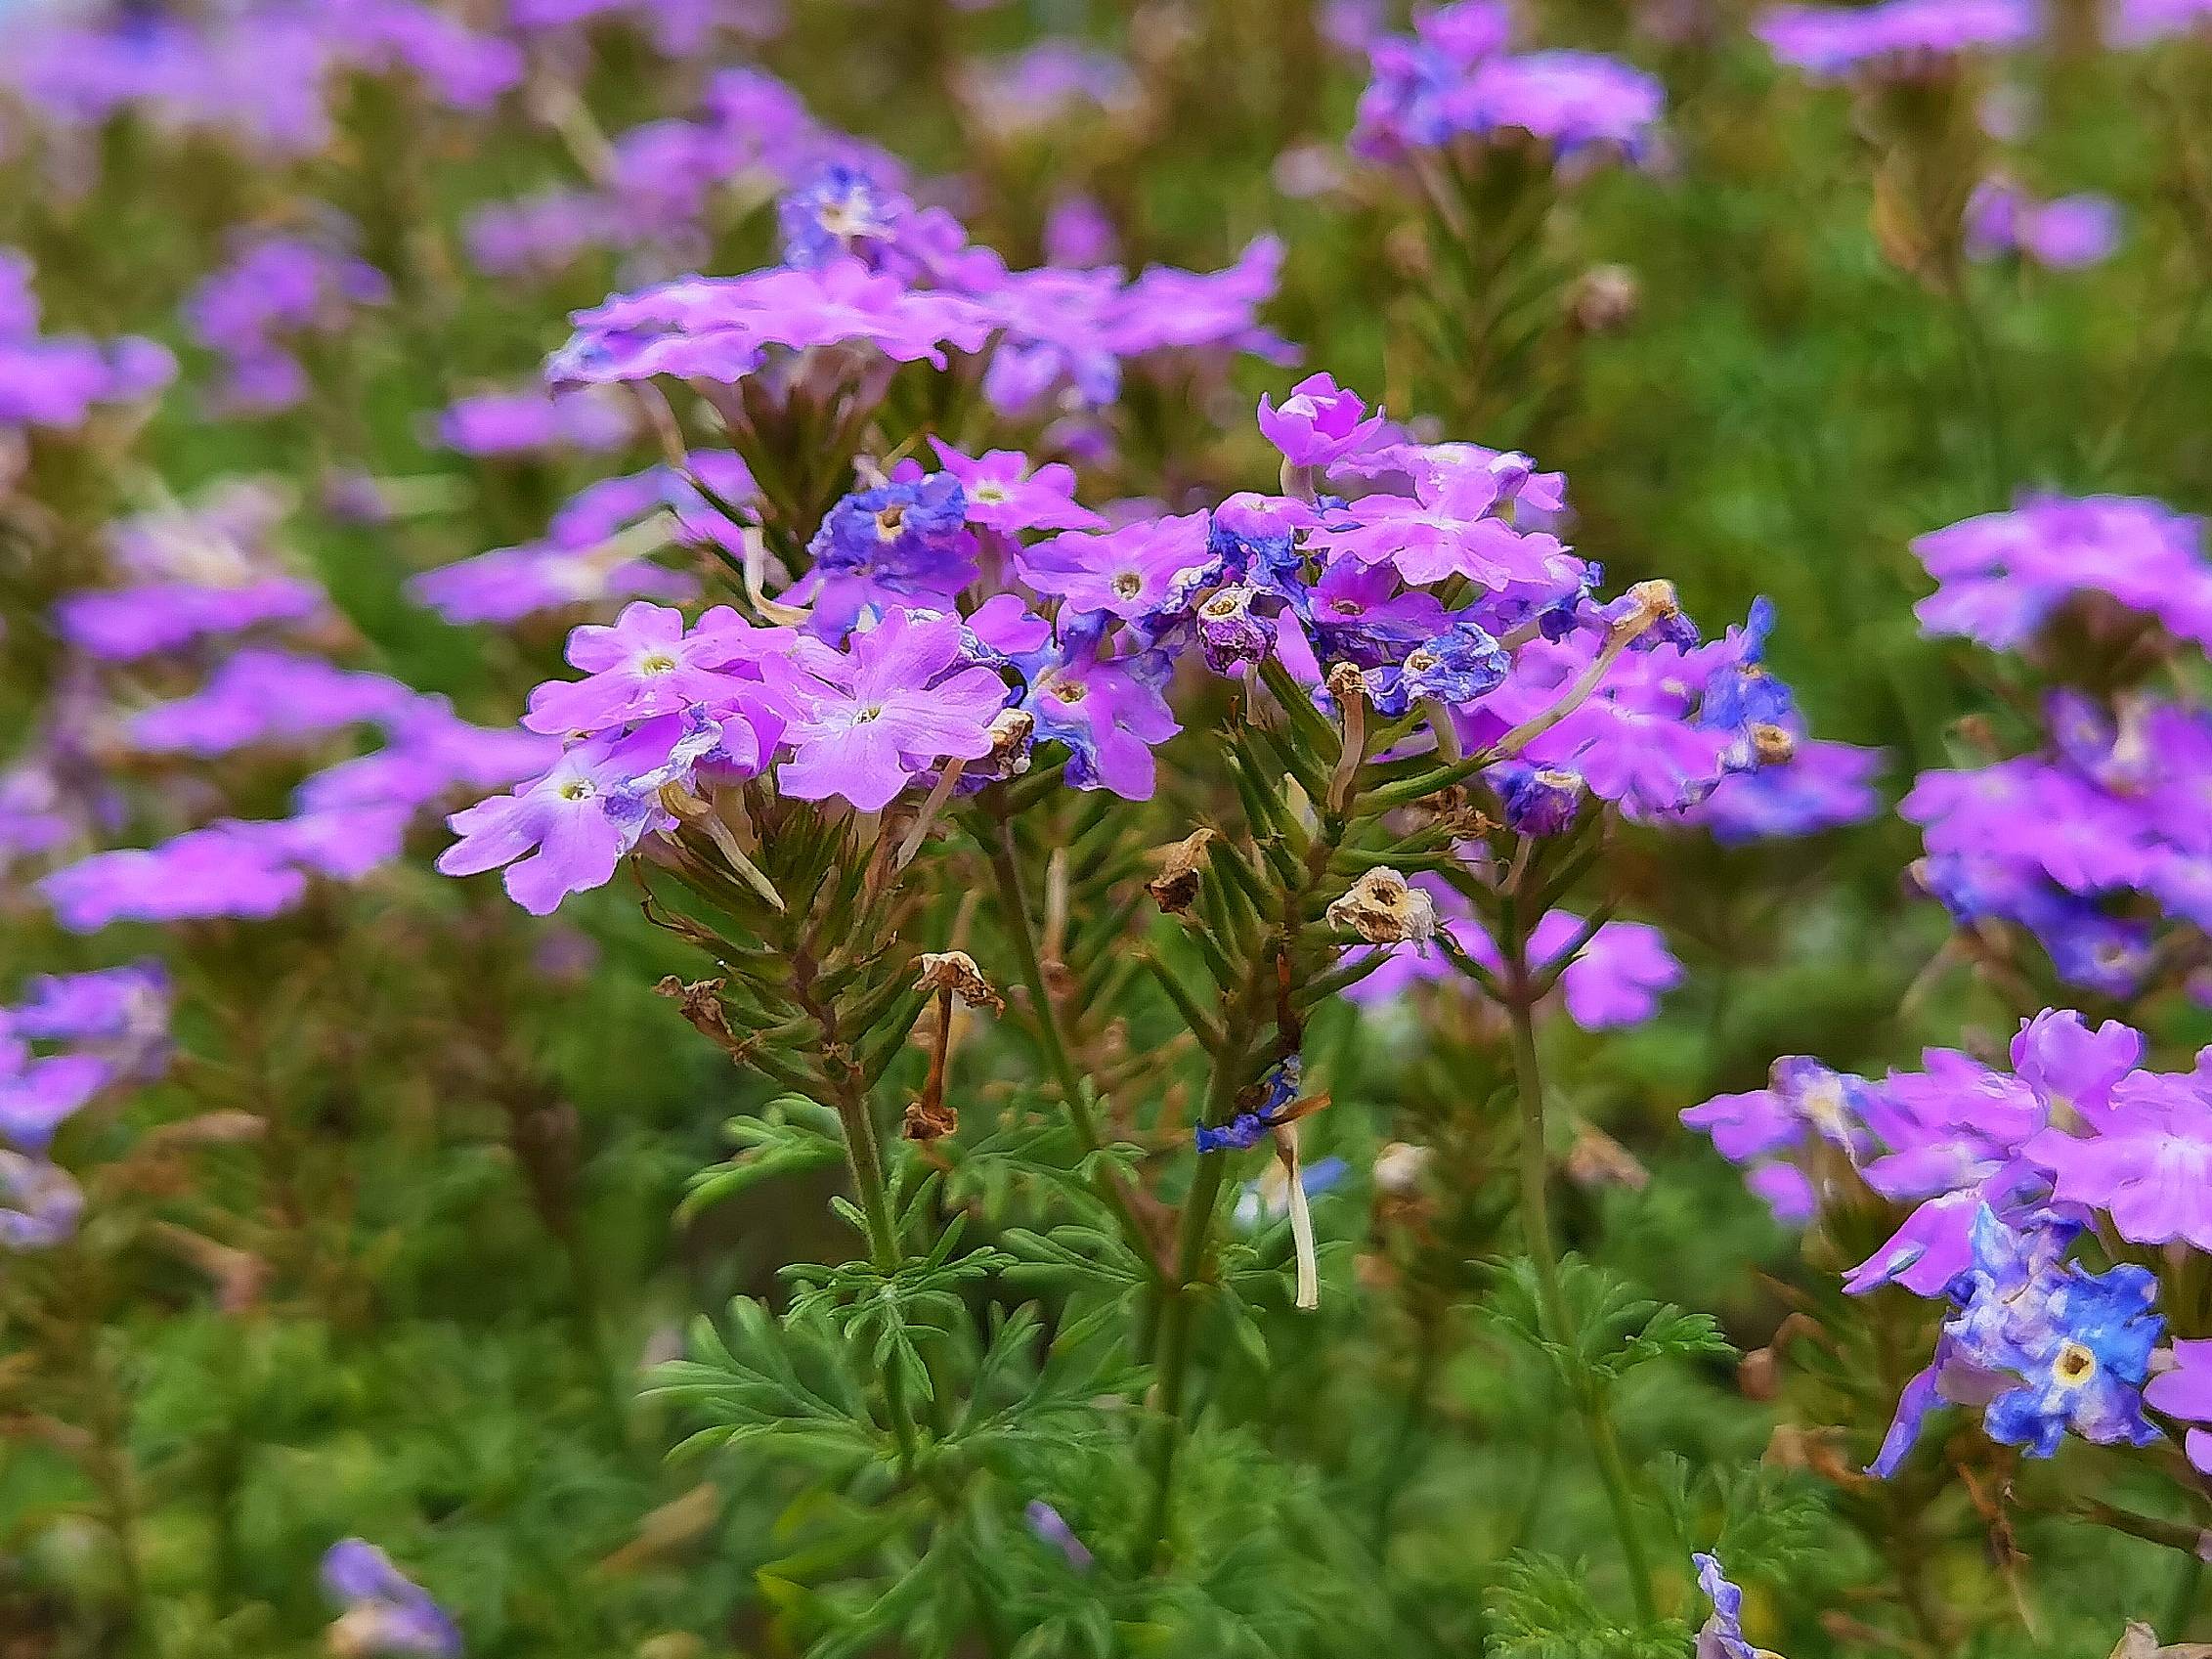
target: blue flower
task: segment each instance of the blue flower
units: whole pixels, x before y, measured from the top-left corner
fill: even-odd
[[[1400,665],[1366,671],[1366,678],[1369,694],[1379,712],[1394,718],[1405,714],[1417,703],[1432,699],[1448,706],[1463,706],[1487,694],[1503,681],[1511,664],[1506,652],[1488,632],[1471,622],[1460,621],[1412,649]]]
[[[830,164],[809,181],[786,193],[777,202],[777,219],[785,262],[794,269],[816,269],[844,255],[863,250],[891,239],[911,204],[849,164]]]

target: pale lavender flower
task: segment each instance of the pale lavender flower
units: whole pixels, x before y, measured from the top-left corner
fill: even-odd
[[[995,746],[990,724],[1009,700],[1009,689],[995,673],[981,667],[961,667],[961,629],[951,620],[922,621],[893,609],[875,628],[852,635],[844,654],[806,659],[811,684],[794,694],[800,707],[786,734],[793,752],[776,773],[779,792],[799,799],[844,798],[861,811],[878,811],[941,759],[979,760]]]

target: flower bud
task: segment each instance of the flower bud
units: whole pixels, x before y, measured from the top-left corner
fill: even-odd
[[[1331,927],[1354,932],[1366,942],[1381,944],[1426,941],[1435,935],[1438,917],[1429,894],[1411,886],[1403,874],[1387,867],[1378,867],[1366,872],[1355,885],[1326,908],[1325,917]]]

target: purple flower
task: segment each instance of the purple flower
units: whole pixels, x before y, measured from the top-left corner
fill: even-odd
[[[1102,533],[1068,532],[1017,552],[1017,568],[1022,581],[1037,591],[1062,596],[1071,611],[1106,613],[1127,621],[1147,621],[1187,611],[1197,591],[1216,578],[1218,561],[1210,554],[1207,514],[1197,513],[1143,520]]]
[[[2175,1339],[2167,1355],[2168,1367],[2153,1374],[2144,1391],[2144,1403],[2164,1415],[2191,1424],[2185,1435],[2185,1450],[2194,1467],[2212,1473],[2212,1432],[2195,1424],[2212,1423],[2212,1340]]]
[[[629,412],[614,401],[587,394],[552,395],[538,389],[511,393],[490,393],[457,399],[440,416],[436,436],[442,447],[476,458],[513,457],[571,449],[598,452],[619,450],[629,441],[634,424]]]
[[[144,961],[116,968],[72,975],[38,975],[27,982],[22,1001],[0,1015],[0,1050],[4,1050],[7,1033],[23,1040],[73,1043],[100,1060],[115,1076],[143,1080],[158,1075],[167,1064],[170,985],[167,974],[157,962]]]
[[[1549,144],[1563,161],[1608,151],[1639,160],[1652,151],[1664,106],[1664,91],[1657,79],[1618,60],[1592,52],[1558,50],[1506,54],[1486,17],[1481,23],[1450,40],[1429,29],[1420,40],[1388,39],[1370,49],[1374,77],[1362,99],[1350,144],[1355,153],[1385,160],[1410,150],[1439,148],[1460,138],[1487,139],[1504,130],[1524,133]]]
[[[1364,565],[1352,559],[1329,564],[1310,589],[1301,589],[1302,611],[1317,656],[1332,662],[1342,660],[1367,669],[1398,663],[1419,643],[1445,632],[1451,620],[1440,599],[1426,589],[1404,588],[1395,567],[1387,563]]]
[[[387,723],[388,744],[378,751],[334,764],[306,778],[295,793],[294,804],[305,816],[328,816],[352,809],[402,807],[413,812],[455,790],[502,787],[541,773],[556,763],[561,746],[555,739],[531,732],[478,726],[455,717],[443,697],[422,696]]]
[[[2113,1084],[2107,1103],[2079,1138],[2059,1127],[2044,1130],[2026,1144],[2027,1156],[2054,1170],[2056,1199],[2104,1210],[2121,1237],[2135,1243],[2161,1244],[2183,1239],[2202,1249],[2212,1249],[2212,1100],[2205,1095],[2206,1079],[2195,1074],[2169,1075],[2136,1072]]]
[[[980,667],[955,668],[961,657],[961,629],[952,621],[917,621],[904,611],[892,610],[877,627],[854,635],[842,655],[807,659],[806,672],[815,682],[798,693],[800,708],[786,735],[794,753],[778,769],[779,792],[799,799],[844,798],[861,811],[880,811],[919,774],[945,758],[980,759],[995,746],[990,724],[1008,703],[1008,688],[994,672]]]
[[[1501,684],[1509,672],[1509,656],[1492,635],[1470,621],[1460,620],[1413,647],[1399,664],[1366,670],[1364,677],[1369,696],[1382,714],[1396,719],[1426,700],[1450,706],[1471,704]]]
[[[1748,1182],[1774,1209],[1778,1220],[1795,1225],[1810,1219],[1818,1200],[1803,1166],[1822,1143],[1835,1147],[1855,1163],[1870,1146],[1866,1122],[1873,1101],[1873,1089],[1863,1078],[1835,1070],[1808,1057],[1791,1056],[1775,1061],[1766,1089],[1718,1096],[1680,1113],[1685,1125],[1708,1132],[1720,1156],[1749,1168]]]
[[[777,201],[777,222],[786,265],[810,270],[851,255],[866,259],[891,242],[914,208],[912,202],[860,169],[837,161],[785,194]]]
[[[179,650],[202,639],[234,635],[272,625],[311,621],[325,611],[325,594],[315,584],[289,577],[268,577],[238,586],[203,586],[181,582],[148,583],[114,589],[83,590],[65,595],[56,605],[56,628],[66,642],[96,659],[127,663]]]
[[[2212,647],[2212,569],[2206,569],[2203,521],[2142,496],[2024,496],[2010,513],[1985,513],[1913,541],[1913,550],[1940,586],[1917,610],[1926,633],[1961,634],[2002,651],[2025,642],[2059,606],[2078,592],[2104,592],[2132,610],[2154,617],[2179,637]]]
[[[1018,451],[994,450],[973,458],[935,438],[933,442],[946,474],[957,481],[965,502],[967,523],[1008,535],[1030,530],[1091,530],[1106,524],[1102,516],[1074,501],[1075,477],[1072,468],[1061,462],[1032,467],[1028,458]]]
[[[1380,412],[1369,417],[1364,401],[1351,391],[1338,388],[1332,375],[1323,371],[1299,380],[1279,410],[1264,394],[1257,409],[1260,431],[1291,466],[1324,468],[1344,457],[1375,446],[1390,430]]]
[[[1365,564],[1391,563],[1408,584],[1426,585],[1458,575],[1493,592],[1517,584],[1556,589],[1580,587],[1585,575],[1582,564],[1549,533],[1522,531],[1498,513],[1509,498],[1498,476],[1472,468],[1438,472],[1416,479],[1416,496],[1370,495],[1328,513],[1309,538],[1311,546],[1332,558],[1351,558]]]
[[[814,566],[793,590],[791,598],[813,604],[813,630],[831,637],[842,636],[865,609],[920,600],[945,605],[977,575],[975,537],[967,530],[968,504],[961,481],[949,471],[920,476],[918,472],[846,497],[833,506],[807,545]]]
[[[736,672],[789,646],[789,631],[754,628],[727,606],[713,607],[687,632],[681,612],[641,601],[626,606],[614,626],[584,625],[570,633],[567,660],[589,676],[581,681],[551,681],[534,690],[523,725],[540,733],[588,735],[710,705],[723,711],[741,709],[772,744],[778,705],[759,680]]]
[[[185,302],[185,321],[195,342],[225,358],[228,370],[225,399],[233,408],[259,414],[278,413],[303,400],[308,389],[306,373],[290,347],[304,337],[340,333],[358,307],[386,303],[391,296],[389,284],[380,272],[343,250],[351,232],[334,220],[325,235],[311,236],[265,234],[239,240],[229,264],[203,280]]]
[[[1754,1646],[1745,1637],[1741,1623],[1744,1597],[1741,1589],[1725,1578],[1720,1562],[1712,1554],[1694,1553],[1692,1557],[1700,1588],[1712,1605],[1713,1612],[1698,1632],[1694,1659],[1776,1659],[1765,1650]]]
[[[0,1247],[18,1251],[49,1247],[70,1237],[75,1230],[85,1202],[80,1187],[65,1171],[45,1160],[0,1148]]]
[[[325,1594],[343,1611],[330,1636],[333,1651],[365,1655],[427,1655],[442,1659],[456,1659],[462,1648],[461,1632],[426,1593],[401,1573],[382,1550],[359,1539],[348,1539],[333,1546],[325,1553],[320,1576]]]
[[[24,1152],[43,1152],[61,1123],[83,1108],[114,1078],[108,1063],[89,1054],[35,1056],[7,1036],[5,1026],[0,1025],[0,1138]]]
[[[291,907],[306,892],[306,876],[267,845],[224,822],[187,833],[152,849],[104,851],[49,874],[37,886],[64,927],[78,933],[92,933],[119,920],[169,922],[231,917],[264,919]]]
[[[898,363],[925,360],[943,369],[945,348],[972,353],[981,348],[995,325],[990,316],[965,295],[913,290],[847,258],[815,270],[770,270],[729,279],[686,278],[630,295],[618,295],[572,318],[577,333],[547,363],[547,377],[556,384],[613,382],[664,374],[734,383],[755,371],[774,347],[793,351],[837,344],[865,346]]]
[[[2013,252],[2055,270],[2078,270],[2102,263],[2115,253],[2122,236],[2119,206],[2107,196],[2084,194],[2039,202],[2004,179],[1991,179],[1977,186],[1966,209],[1967,250],[1972,258],[1987,261]]]
[[[1072,654],[1051,653],[1027,667],[1027,689],[1019,706],[1035,720],[1035,741],[1060,741],[1070,753],[1064,779],[1078,789],[1105,789],[1133,802],[1151,799],[1155,781],[1153,748],[1181,730],[1161,691],[1173,667],[1168,657],[1155,650],[1111,659],[1077,651]]]
[[[2031,44],[2041,30],[2040,9],[2029,0],[1881,0],[1861,7],[1788,5],[1773,7],[1760,18],[1757,29],[1778,61],[1821,81],[1863,72],[1891,77],[1938,72],[1955,57],[1975,51],[2004,51]]]
[[[1025,1520],[1033,1533],[1059,1550],[1077,1572],[1087,1572],[1094,1563],[1093,1553],[1081,1543],[1067,1523],[1052,1506],[1037,1499],[1025,1506]]]
[[[1798,738],[1788,761],[1725,776],[1705,799],[1686,809],[1684,821],[1706,826],[1722,845],[1800,837],[1873,817],[1882,808],[1873,780],[1884,764],[1885,751],[1843,743]]]
[[[223,663],[198,692],[139,711],[126,722],[125,735],[133,747],[148,753],[217,757],[256,744],[318,738],[358,723],[386,720],[400,714],[415,697],[412,689],[382,675],[339,669],[319,660],[266,648],[243,649]]]
[[[1569,1019],[1588,1030],[1642,1023],[1657,1012],[1659,995],[1680,982],[1684,973],[1658,931],[1645,924],[1616,920],[1602,923],[1560,973],[1558,983]],[[1442,955],[1413,942],[1393,945],[1349,947],[1345,960],[1356,960],[1379,948],[1390,954],[1390,962],[1355,983],[1345,994],[1354,1002],[1369,1005],[1390,999],[1416,982],[1441,980],[1453,972]],[[1504,965],[1496,942],[1468,912],[1465,897],[1431,877],[1414,878],[1448,918],[1443,925],[1465,953],[1496,974]],[[1553,910],[1540,920],[1527,944],[1531,971],[1539,976],[1559,967],[1561,957],[1583,933],[1583,921],[1569,912]]]
[[[549,770],[521,790],[487,800],[452,815],[447,822],[458,838],[436,861],[440,872],[459,877],[504,866],[503,884],[509,895],[532,915],[549,915],[568,895],[604,886],[644,834],[667,818],[653,793],[674,773],[672,760],[684,724],[678,717],[665,716],[627,735],[610,731],[570,747]]]
[[[1546,837],[1562,833],[1577,818],[1587,792],[1581,777],[1570,771],[1514,762],[1492,768],[1485,775],[1499,795],[1506,826],[1522,836]]]

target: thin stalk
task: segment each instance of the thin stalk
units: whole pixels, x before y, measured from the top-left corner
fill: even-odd
[[[1520,1193],[1523,1228],[1538,1276],[1540,1318],[1546,1339],[1570,1357],[1570,1391],[1583,1426],[1617,1532],[1637,1616],[1646,1626],[1657,1620],[1657,1605],[1648,1556],[1635,1523],[1628,1475],[1603,1391],[1581,1365],[1549,1214],[1544,1094],[1535,1034],[1534,1009],[1538,993],[1530,972],[1526,935],[1509,908],[1504,939],[1506,1006],[1510,1017],[1520,1122]]]

